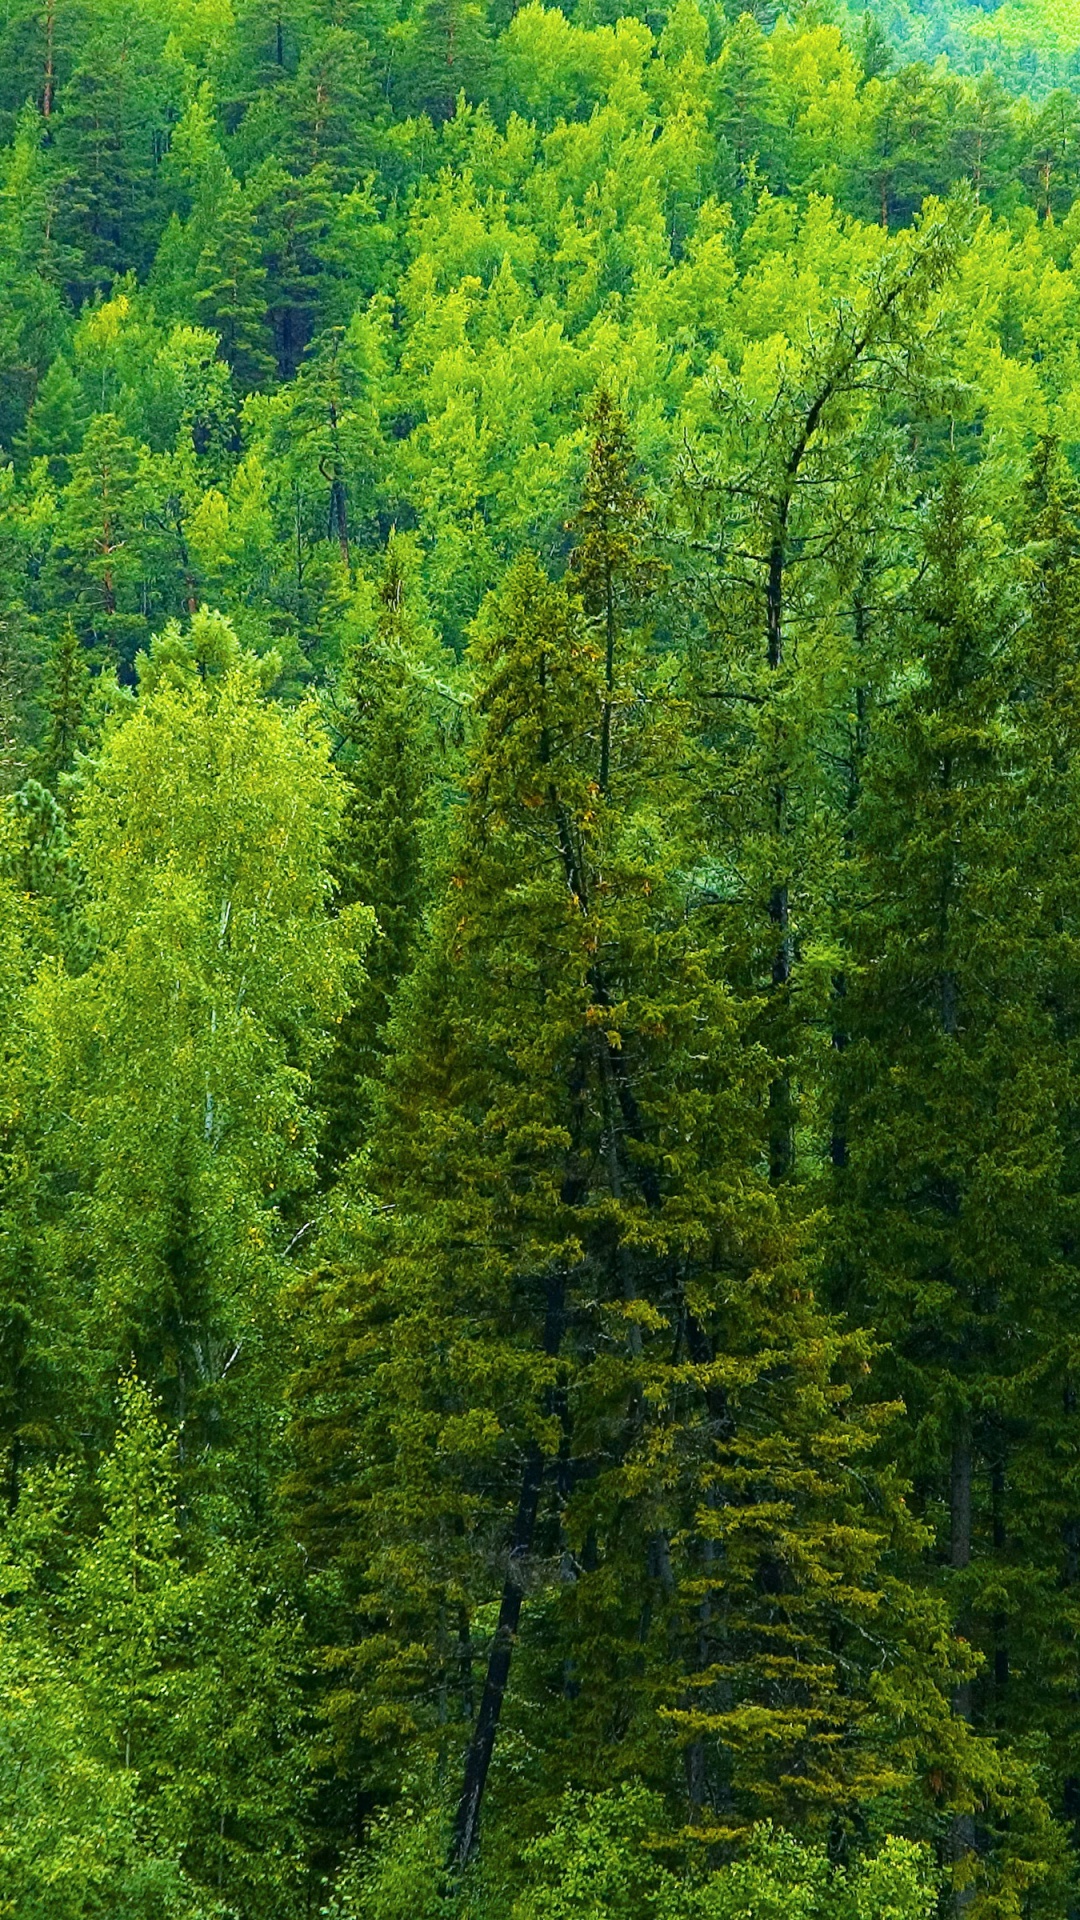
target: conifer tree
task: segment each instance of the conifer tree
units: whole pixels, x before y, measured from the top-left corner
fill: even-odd
[[[683,465],[696,536],[708,542],[717,564],[703,611],[709,636],[695,651],[703,709],[702,743],[715,760],[716,833],[739,847],[733,918],[741,917],[739,976],[760,1001],[760,1034],[779,1066],[771,1089],[770,1168],[775,1185],[796,1178],[803,1050],[823,1009],[814,1003],[821,986],[799,969],[800,953],[827,943],[831,932],[820,910],[830,895],[840,827],[830,698],[849,672],[844,630],[881,518],[904,488],[905,464],[888,410],[899,390],[921,409],[938,376],[933,339],[936,296],[954,269],[966,222],[965,206],[929,209],[919,229],[870,253],[852,301],[829,302],[828,323],[780,357],[764,398],[755,368],[749,389],[737,378],[717,394],[717,423]]]
[[[1073,1106],[1070,1058],[1058,1040],[1040,961],[1038,855],[1026,851],[1025,771],[1013,709],[1024,683],[1021,605],[1015,582],[980,530],[977,487],[955,465],[947,476],[926,533],[926,567],[917,596],[915,624],[876,699],[856,810],[847,928],[851,967],[845,1003],[846,1046],[835,1058],[847,1124],[830,1221],[838,1301],[889,1343],[878,1377],[906,1403],[902,1462],[937,1533],[937,1582],[946,1593],[960,1632],[984,1657],[980,1674],[957,1689],[956,1712],[976,1725],[1001,1728],[1010,1716],[1011,1637],[1044,1580],[1058,1580],[1065,1551],[1060,1535],[1029,1554],[1024,1567],[1015,1552],[1032,1410],[1052,1388],[1056,1342],[1046,1333],[1064,1311],[1062,1249],[1070,1234],[1071,1204],[1062,1190],[1059,1118]],[[977,1836],[970,1816],[953,1826],[953,1850],[973,1858]],[[1054,1573],[1034,1571],[1047,1551]]]
[[[0,816],[0,956],[4,1008],[0,1030],[0,1444],[3,1448],[2,1500],[10,1512],[18,1504],[23,1466],[35,1447],[56,1435],[65,1368],[72,1350],[64,1337],[71,1325],[51,1300],[47,1260],[43,1256],[43,1204],[48,1184],[41,1139],[40,1075],[27,1043],[27,1005],[36,966],[43,954],[56,952],[43,901],[35,897],[34,882],[47,899],[64,838],[56,809],[50,817],[45,794],[38,788],[37,821],[27,820],[12,798]]]
[[[1080,615],[1076,487],[1052,441],[1039,448],[1024,502],[1025,548],[995,566],[980,554],[973,500],[963,527],[969,548],[962,592],[973,632],[967,684],[950,681],[938,723],[952,748],[954,783],[969,792],[956,802],[951,863],[956,873],[949,913],[961,926],[954,1048],[965,1054],[970,1111],[961,1109],[948,1074],[935,1070],[933,1106],[910,1069],[906,1126],[929,1160],[932,1126],[945,1144],[945,1115],[954,1116],[951,1245],[968,1254],[948,1271],[955,1291],[964,1277],[974,1333],[967,1339],[969,1412],[961,1429],[961,1456],[938,1437],[956,1381],[941,1350],[912,1355],[917,1326],[896,1344],[899,1363],[909,1370],[912,1408],[936,1402],[920,1419],[923,1498],[948,1492],[947,1561],[970,1560],[948,1576],[962,1586],[965,1630],[982,1650],[984,1667],[965,1705],[978,1720],[1045,1744],[1057,1812],[1074,1818],[1078,1504],[1075,1360],[1070,1331],[1075,1314],[1077,1008],[1073,898],[1076,863],[1076,637]],[[876,1044],[894,1062],[914,1058],[915,1032],[902,1039],[906,981],[892,962],[893,999]],[[910,815],[909,832],[928,860],[925,798]],[[886,1116],[875,1073],[864,1092]],[[877,1156],[872,1139],[859,1158],[867,1172]],[[893,749],[892,779],[903,779],[903,761]],[[868,983],[884,969],[884,954],[869,971]],[[928,1074],[930,1038],[921,1035]]]
[[[35,108],[27,106],[21,114],[13,140],[0,159],[0,366],[3,372],[0,396],[0,433],[8,446],[24,424],[26,409],[37,384],[67,342],[59,280],[70,265],[70,251],[56,241],[58,192],[40,138],[40,123]]]
[[[57,83],[52,88],[51,105],[49,139],[55,143],[57,172],[70,183],[60,203],[58,222],[61,238],[78,256],[74,284],[84,296],[105,289],[129,261],[145,269],[157,240],[158,158],[165,145],[170,106],[164,83],[168,68],[162,58],[167,29],[164,17],[151,8],[133,8],[107,0],[97,6],[55,6]]]
[[[273,374],[274,366],[266,309],[266,272],[257,235],[253,232],[250,205],[238,183],[229,176],[197,263],[193,301],[199,323],[215,331],[239,389],[243,392],[264,384]]]
[[[421,0],[412,22],[412,43],[408,64],[397,76],[396,95],[407,112],[426,113],[437,126],[452,118],[460,93],[473,100],[480,96],[490,63],[490,38],[486,8],[475,0]]]
[[[267,161],[250,182],[250,191],[259,229],[265,236],[266,281],[265,296],[268,320],[273,334],[278,367],[282,380],[294,380],[313,335],[317,332],[326,294],[322,257],[331,224],[332,201],[327,167],[319,166],[298,180],[276,161]]]
[[[46,724],[40,750],[40,771],[47,784],[55,785],[62,774],[71,771],[77,750],[83,739],[91,680],[89,663],[73,619],[69,616],[61,628],[46,668],[44,694]]]
[[[141,591],[142,578],[141,533],[146,497],[141,478],[138,446],[115,414],[105,413],[94,416],[72,468],[72,478],[65,492],[50,566],[82,636],[110,652],[113,662],[131,672],[137,646],[147,633]]]
[[[85,404],[81,388],[66,360],[59,356],[48,370],[38,387],[28,414],[24,430],[18,441],[18,451],[28,458],[47,457],[53,477],[62,482],[69,476],[71,458],[79,451],[85,426]]]
[[[419,945],[426,888],[424,828],[431,778],[431,727],[416,675],[416,615],[412,606],[406,544],[393,535],[387,549],[375,629],[349,649],[332,720],[340,738],[338,762],[347,781],[346,798],[334,864],[340,905],[360,903],[374,910],[376,927],[359,993],[343,1016],[333,1050],[320,1077],[319,1099],[325,1116],[322,1155],[327,1166],[334,1167],[364,1144],[387,1046],[386,1030],[397,989],[411,969]]]
[[[755,17],[748,11],[742,13],[729,31],[716,66],[714,84],[717,131],[730,150],[735,170],[735,184],[741,189],[752,179],[756,168],[767,179],[775,179],[781,141],[781,112],[763,33]]]
[[[294,79],[275,96],[274,149],[299,177],[320,168],[327,183],[336,191],[350,191],[364,175],[374,156],[373,126],[379,104],[371,70],[371,53],[364,38],[350,25],[336,24],[315,29],[304,50]]]
[[[763,1167],[770,1060],[749,1036],[750,1012],[725,983],[722,915],[696,878],[705,861],[677,703],[662,703],[657,665],[622,619],[643,570],[624,428],[601,402],[576,570],[597,610],[591,618],[528,557],[514,565],[477,625],[481,717],[456,836],[452,881],[390,1031],[395,1045],[369,1168],[376,1211],[310,1285],[309,1364],[296,1382],[299,1524],[362,1632],[332,1650],[332,1712],[343,1765],[391,1779],[403,1748],[464,1755],[451,1859],[471,1858],[486,1798],[511,1819],[524,1768],[533,1816],[552,1790],[643,1772],[668,1795],[673,1823],[727,1832],[766,1809],[812,1822],[899,1788],[949,1754],[949,1797],[995,1786],[995,1766],[950,1729],[946,1676],[969,1671],[940,1610],[894,1591],[885,1563],[896,1545],[918,1551],[895,1486],[879,1475],[872,1514],[860,1490],[881,1414],[854,1414],[850,1386],[867,1364],[867,1347],[831,1328],[816,1306],[806,1261]],[[501,1789],[496,1756],[500,1725],[512,1728],[519,1759]],[[915,1684],[929,1654],[946,1684]],[[889,1689],[872,1679],[878,1656],[896,1671]],[[626,593],[613,645],[607,616]]]

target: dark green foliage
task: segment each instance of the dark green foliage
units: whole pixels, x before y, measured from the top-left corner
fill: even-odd
[[[241,392],[262,384],[273,370],[264,291],[266,273],[257,236],[253,233],[251,204],[235,181],[230,181],[212,215],[212,224],[196,264],[193,302],[199,323],[210,327],[220,336],[221,347]]]
[[[12,0],[0,13],[0,1906],[24,1920],[640,1920],[926,1920],[938,1895],[967,1920],[1066,1920],[1080,1835],[1080,1355],[1080,973],[1080,183],[1075,48],[1049,0],[841,11],[582,0],[568,10],[490,0]]]
[[[334,863],[340,905],[362,903],[375,911],[376,928],[359,991],[343,1018],[319,1088],[326,1121],[322,1150],[327,1165],[333,1168],[366,1143],[388,1041],[387,1026],[398,989],[410,972],[419,945],[426,890],[424,826],[431,800],[433,730],[422,683],[415,616],[409,604],[408,558],[398,541],[391,542],[378,592],[379,611],[372,631],[349,650],[333,706],[333,726],[340,739],[339,761],[346,778],[346,801]]]

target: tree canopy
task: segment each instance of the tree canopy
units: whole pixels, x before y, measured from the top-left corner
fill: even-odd
[[[34,1920],[838,1920],[1066,1920],[1076,1903],[1080,1717],[1080,61],[1071,20],[1048,0],[758,7],[426,0],[10,0],[0,28],[0,1911]]]

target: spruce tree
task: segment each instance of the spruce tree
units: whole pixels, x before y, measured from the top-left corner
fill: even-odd
[[[911,1569],[945,1593],[961,1636],[981,1653],[981,1670],[956,1691],[956,1714],[981,1728],[1004,1728],[1010,1716],[1013,1635],[1035,1597],[1059,1578],[1065,1550],[1060,1537],[1027,1559],[1017,1552],[1017,1524],[1030,1536],[1034,1517],[1026,1511],[1032,1412],[1051,1388],[1057,1343],[1048,1330],[1067,1308],[1061,1250],[1070,1233],[1071,1205],[1062,1191],[1060,1120],[1073,1106],[1071,1062],[1056,1035],[1041,961],[1039,855],[1024,843],[1032,822],[1016,703],[1024,687],[1022,606],[1014,577],[981,532],[977,488],[956,465],[948,472],[926,529],[925,563],[911,626],[898,635],[892,674],[878,689],[856,807],[846,923],[849,966],[844,1008],[847,1045],[834,1058],[847,1131],[829,1219],[837,1303],[888,1343],[878,1369],[881,1388],[904,1399],[901,1460],[936,1536],[936,1571]],[[979,1836],[970,1814],[953,1825],[953,1853],[973,1864]],[[1052,1599],[1035,1634],[1045,1634],[1058,1607]]]
[[[358,991],[341,1021],[333,1049],[320,1076],[319,1102],[325,1117],[321,1151],[325,1167],[334,1168],[365,1143],[387,1048],[387,1027],[398,986],[411,970],[419,944],[426,889],[424,829],[431,782],[432,725],[416,668],[417,617],[411,602],[408,556],[403,543],[393,536],[387,550],[375,629],[349,649],[330,719],[339,740],[338,763],[346,779],[346,800],[333,860],[339,905],[361,903],[375,911],[376,928]]]
[[[1038,449],[1019,524],[1028,537],[1017,557],[1023,616],[1006,655],[1014,679],[1007,719],[1010,744],[1007,816],[999,825],[1006,874],[997,886],[1008,902],[1009,940],[1019,953],[1010,995],[984,974],[983,992],[994,986],[998,1021],[1008,1020],[1007,1042],[1015,1061],[994,1154],[1017,1196],[1017,1282],[1013,1298],[1002,1299],[1004,1337],[1027,1354],[988,1450],[989,1509],[979,1530],[976,1493],[973,1554],[993,1557],[981,1580],[991,1594],[979,1626],[987,1664],[976,1706],[1014,1739],[1045,1741],[1058,1810],[1075,1823],[1075,1766],[1080,1499],[1077,1464],[1080,1441],[1072,1339],[1076,1294],[1078,1012],[1074,897],[1078,852],[1075,793],[1078,765],[1076,640],[1080,629],[1080,578],[1075,548],[1080,499],[1058,447],[1047,441]]]
[[[73,619],[69,616],[62,626],[46,667],[44,694],[46,722],[40,749],[40,772],[46,783],[55,786],[61,775],[72,770],[78,748],[83,741],[91,682],[90,665]]]
[[[352,1629],[328,1651],[339,1762],[374,1786],[431,1750],[460,1765],[451,1862],[469,1861],[487,1800],[512,1824],[524,1777],[532,1819],[561,1787],[644,1773],[667,1794],[671,1821],[715,1837],[768,1810],[814,1823],[901,1788],[948,1754],[948,1798],[994,1789],[994,1767],[949,1720],[947,1686],[969,1672],[940,1607],[914,1599],[890,1577],[890,1554],[919,1550],[894,1483],[867,1465],[882,1412],[854,1413],[851,1389],[870,1351],[820,1314],[805,1251],[767,1177],[769,1058],[751,1036],[752,1011],[725,983],[724,912],[700,877],[708,869],[679,702],[662,696],[670,671],[625,617],[641,569],[625,431],[601,404],[576,568],[595,610],[591,616],[528,557],[516,563],[477,623],[479,710],[448,886],[422,957],[390,1025],[393,1052],[369,1169],[373,1205],[309,1282],[308,1363],[296,1382],[297,1519]],[[500,1780],[499,1728],[515,1756]],[[607,615],[625,592],[613,645]]]

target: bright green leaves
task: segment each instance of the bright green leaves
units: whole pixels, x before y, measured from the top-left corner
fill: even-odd
[[[222,616],[202,613],[186,636],[173,628],[154,643],[145,666],[146,690],[129,719],[111,732],[79,804],[74,851],[85,876],[84,921],[92,958],[76,977],[46,974],[37,989],[39,1059],[61,1104],[54,1149],[75,1190],[56,1215],[61,1244],[84,1247],[85,1306],[107,1351],[123,1354],[125,1339],[160,1341],[167,1318],[175,1391],[184,1398],[184,1365],[209,1382],[266,1320],[278,1217],[309,1184],[313,1144],[303,1106],[308,1077],[346,1000],[346,982],[370,924],[362,907],[330,920],[326,860],[341,801],[313,715],[286,715],[264,703],[258,664],[243,654]]]
[[[145,1386],[129,1375],[119,1387],[119,1428],[91,1489],[81,1485],[73,1467],[33,1478],[19,1513],[7,1528],[3,1569],[6,1620],[0,1658],[5,1676],[0,1738],[7,1759],[4,1870],[11,1911],[41,1920],[75,1920],[101,1905],[124,1920],[207,1920],[242,1908],[255,1915],[289,1913],[295,1893],[301,1709],[297,1685],[298,1626],[280,1596],[259,1590],[256,1569],[226,1538],[206,1543],[180,1499],[178,1439],[166,1429]],[[98,1513],[80,1547],[69,1538],[73,1510],[88,1498]]]

